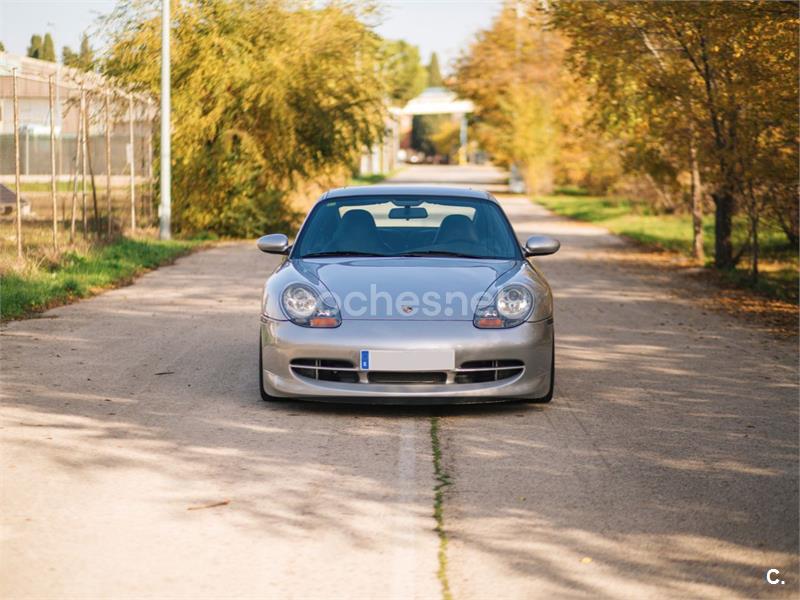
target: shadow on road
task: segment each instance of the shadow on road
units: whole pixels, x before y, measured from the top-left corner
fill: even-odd
[[[12,323],[2,331],[4,453],[11,464],[35,455],[37,468],[52,475],[53,491],[65,502],[80,502],[82,496],[68,488],[81,484],[111,495],[123,474],[135,469],[140,481],[118,490],[120,500],[134,493],[150,505],[137,519],[173,517],[183,524],[187,507],[223,497],[232,501],[220,518],[228,526],[253,533],[255,548],[264,536],[281,541],[281,549],[264,549],[265,557],[309,542],[309,536],[342,535],[337,552],[372,552],[379,546],[367,516],[394,508],[430,513],[426,499],[399,496],[397,477],[402,423],[440,415],[444,465],[454,482],[444,496],[455,591],[482,589],[477,577],[485,563],[522,582],[537,581],[536,595],[626,597],[646,593],[663,596],[745,596],[763,593],[763,572],[772,566],[795,574],[781,592],[796,590],[798,538],[798,424],[795,353],[727,318],[702,312],[674,291],[669,274],[629,269],[606,259],[602,251],[620,243],[595,229],[573,225],[510,200],[506,205],[520,233],[549,233],[561,238],[563,251],[539,262],[554,288],[557,305],[557,383],[554,404],[400,408],[288,402],[263,403],[257,395],[257,347],[259,285],[270,266],[250,245],[206,251],[142,279],[139,284],[51,313],[58,318]],[[149,547],[146,537],[127,541]],[[334,569],[338,556],[319,555],[329,561]]]

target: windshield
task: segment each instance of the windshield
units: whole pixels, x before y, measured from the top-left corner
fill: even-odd
[[[292,252],[292,258],[308,258],[316,256],[449,256],[494,259],[520,259],[520,251],[511,227],[502,211],[494,202],[484,199],[414,196],[409,196],[344,197],[321,202],[313,209],[299,235]]]

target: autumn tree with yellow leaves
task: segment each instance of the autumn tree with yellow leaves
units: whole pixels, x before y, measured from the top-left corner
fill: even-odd
[[[382,61],[386,60],[386,49],[379,38],[345,5],[319,6],[275,0],[205,0],[201,2],[173,2],[172,32],[173,224],[179,232],[212,231],[222,235],[253,236],[269,230],[289,230],[296,219],[285,198],[299,183],[351,165],[360,151],[383,135],[386,97],[389,93]],[[160,92],[160,2],[130,0],[121,4],[107,22],[112,44],[101,66],[105,74],[157,99]]]

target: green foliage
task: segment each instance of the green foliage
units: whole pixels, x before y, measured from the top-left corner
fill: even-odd
[[[42,53],[42,38],[39,34],[34,34],[31,38],[30,44],[27,49],[27,56],[32,58],[41,59]]]
[[[0,316],[3,320],[21,317],[29,313],[39,311],[80,298],[89,296],[100,290],[127,282],[137,275],[169,262],[197,246],[199,242],[122,239],[114,243],[86,252],[66,252],[57,263],[49,268],[30,266],[21,271],[9,271],[0,276]]]
[[[256,235],[272,230],[287,231],[297,220],[290,210],[284,198],[299,183],[353,164],[360,150],[382,136],[386,88],[381,78],[381,42],[349,8],[337,5],[315,8],[310,5],[266,0],[208,0],[203,2],[175,4],[172,19],[173,222],[177,230],[188,233],[209,230],[226,235]],[[160,17],[156,9],[159,3],[132,3],[122,4],[108,22],[112,44],[102,71],[139,91],[158,97],[160,88]]]
[[[435,155],[437,151],[432,141],[432,137],[435,133],[448,118],[446,115],[414,115],[412,119],[412,127],[411,132],[410,147],[415,150],[430,156]]]
[[[460,124],[458,120],[447,118],[442,121],[430,137],[430,141],[436,154],[440,156],[446,157],[450,160],[455,160],[460,146]]]
[[[85,71],[93,70],[95,61],[94,53],[89,41],[88,35],[85,32],[82,36],[79,52],[75,53],[69,46],[64,46],[62,50],[62,61],[64,65]]]
[[[37,34],[32,35],[30,43],[27,49],[27,56],[41,60],[56,62],[56,56],[54,44],[52,37],[50,33],[46,33],[44,37]]]
[[[0,51],[5,51],[5,47],[4,45],[0,40]]]
[[[383,75],[388,91],[389,98],[397,105],[403,105],[423,91],[426,85],[427,77],[426,69],[421,64],[418,48],[402,40],[387,40],[382,43],[381,50]]]
[[[623,198],[590,196],[578,188],[567,188],[552,195],[536,197],[536,201],[557,214],[580,220],[599,224],[616,234],[626,237],[647,246],[673,251],[689,256],[692,252],[692,232],[690,216],[654,214],[647,203],[636,202]],[[798,277],[796,248],[787,244],[778,227],[765,228],[762,244],[764,258],[774,262],[774,268],[762,274],[762,281],[754,285],[756,290],[770,297],[797,302]],[[747,239],[748,231],[746,219],[740,219],[734,222],[733,238],[740,243]],[[711,253],[714,237],[714,222],[706,222],[704,226],[704,235],[708,245],[707,251]],[[753,284],[746,277],[746,271],[739,269],[730,273],[730,280],[740,285],[744,283]]]
[[[574,183],[598,188],[609,185],[621,174],[614,146],[587,125],[586,105],[587,85],[576,80],[568,70],[564,60],[566,44],[562,36],[546,27],[545,18],[531,5],[519,15],[510,2],[501,10],[490,28],[479,33],[469,50],[460,57],[456,66],[455,87],[459,94],[472,100],[476,106],[471,135],[489,152],[496,163],[506,166],[518,165],[531,192],[549,192],[555,184]],[[602,167],[603,175],[598,177],[598,167]]]
[[[737,261],[732,238],[734,216],[744,208],[750,221],[753,274],[757,276],[758,230],[765,214],[780,222],[790,240],[797,239],[798,187],[798,2],[627,2],[615,0],[600,3],[563,0],[554,4],[552,23],[570,38],[569,56],[574,69],[594,85],[593,104],[602,126],[625,141],[628,167],[647,173],[663,186],[674,185],[685,169],[690,146],[696,146],[702,179],[706,181],[716,207],[715,261],[718,267],[731,268]]]
[[[427,87],[440,87],[444,86],[444,81],[441,73],[437,54],[434,51],[431,55],[430,61],[427,67]]]
[[[376,173],[374,174],[353,176],[348,183],[348,186],[357,186],[374,185],[385,181],[389,175],[382,173]]]
[[[57,62],[54,43],[52,37],[50,33],[46,33],[43,40],[40,59],[51,62]]]

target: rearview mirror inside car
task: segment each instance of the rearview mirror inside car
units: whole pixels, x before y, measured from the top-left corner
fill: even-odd
[[[556,239],[545,236],[534,235],[528,238],[525,244],[524,250],[526,256],[537,256],[554,254],[556,252],[560,249],[560,242]]]
[[[423,219],[428,217],[428,213],[426,209],[421,207],[416,207],[406,206],[404,207],[399,207],[391,209],[388,214],[389,219]]]
[[[270,234],[261,237],[257,241],[257,246],[262,252],[276,254],[288,254],[290,247],[288,237],[283,234]]]

